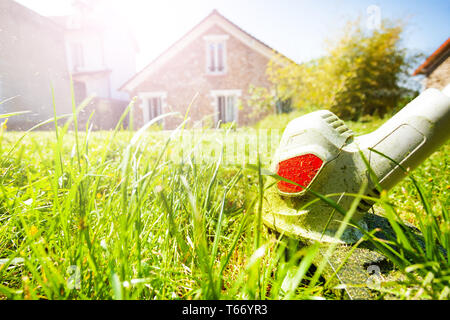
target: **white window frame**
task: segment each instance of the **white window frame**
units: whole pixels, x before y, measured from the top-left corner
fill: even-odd
[[[229,35],[207,35],[203,37],[205,41],[206,71],[207,75],[222,75],[227,73],[227,40],[229,39]],[[211,61],[211,57],[210,53],[209,48],[211,44],[214,45],[214,58],[217,65],[218,60],[218,44],[221,44],[223,48],[222,56],[223,62],[223,70],[221,71],[216,70],[212,71],[210,69]]]
[[[143,124],[145,124],[152,120],[150,117],[150,102],[149,104],[150,99],[155,98],[160,98],[161,100],[161,113],[164,114],[167,106],[167,92],[144,92],[139,94],[139,98],[141,102],[140,107],[142,109],[143,115]],[[162,119],[163,128],[164,127],[165,121],[165,119]]]
[[[242,94],[242,90],[235,89],[233,90],[212,90],[211,89],[210,94],[212,98],[212,105],[214,112],[214,123],[217,124],[219,120],[219,112],[218,97],[223,96],[227,97],[232,96],[233,96],[235,100],[234,113],[234,119],[233,121],[237,124],[238,124],[239,118],[239,100]]]

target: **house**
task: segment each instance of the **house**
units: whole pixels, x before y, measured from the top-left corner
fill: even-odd
[[[450,38],[449,38],[434,52],[414,71],[413,75],[424,75],[425,77],[423,81],[424,88],[428,88],[432,87],[440,89],[443,89],[446,85],[450,83]]]
[[[75,10],[74,14],[66,16],[49,17],[55,22],[65,29],[64,33],[68,67],[72,77],[76,103],[80,103],[89,96],[95,97],[86,109],[79,115],[82,122],[86,121],[94,109],[93,125],[95,129],[108,129],[114,127],[130,100],[129,95],[125,92],[118,90],[120,86],[136,72],[136,55],[138,51],[137,43],[128,28],[120,18],[116,17],[114,12],[106,12],[104,7],[98,6],[101,2],[91,2],[78,0],[74,2]]]
[[[0,0],[0,103],[0,114],[11,113],[19,111],[31,111],[27,114],[8,118],[8,129],[25,130],[36,124],[54,116],[53,107],[52,86],[54,90],[54,100],[57,114],[64,114],[70,112],[71,108],[70,99],[69,74],[67,70],[64,41],[64,30],[50,20],[11,0]]]
[[[254,123],[261,118],[262,114],[256,115],[253,109],[248,103],[250,86],[264,87],[270,89],[271,84],[266,74],[267,63],[272,59],[280,64],[284,64],[286,60],[280,54],[233,23],[215,10],[198,24],[149,64],[125,83],[120,89],[137,98],[133,116],[135,125],[141,126],[157,116],[164,113],[176,111],[183,116],[165,118],[162,122],[165,129],[173,129],[179,124],[189,108],[189,116],[193,122],[208,127],[214,125],[235,121],[239,125],[246,125]]]

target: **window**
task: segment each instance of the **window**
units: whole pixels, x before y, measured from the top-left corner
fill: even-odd
[[[205,36],[204,38],[207,44],[206,62],[207,68],[207,74],[222,74],[226,73],[226,39],[228,39],[228,35],[223,35],[221,36]]]
[[[74,94],[76,104],[80,104],[87,96],[87,91],[86,84],[83,82],[79,81],[75,81],[73,82]]]
[[[236,103],[235,102],[236,98],[233,96],[219,96],[217,97],[218,113],[218,119],[221,123],[234,122],[236,117],[235,112],[235,107]]]
[[[215,111],[216,117],[216,123],[226,123],[235,121],[236,123],[238,120],[238,98],[241,94],[241,90],[216,90],[211,92],[214,101],[213,105],[214,105],[216,112]]]
[[[141,106],[143,113],[143,118],[144,124],[161,115],[164,113],[164,109],[165,107],[167,94],[164,92],[150,92],[146,93],[139,94],[142,102]],[[160,120],[159,123],[163,125],[163,120]]]
[[[280,99],[277,99],[275,104],[276,108],[276,113],[279,114],[285,113],[289,113],[292,111],[291,100],[290,98],[284,100]]]
[[[161,97],[153,97],[148,100],[149,116],[150,116],[149,120],[151,120],[161,115],[162,113],[162,104]]]
[[[210,43],[208,49],[209,53],[208,66],[208,73],[224,73],[225,69],[224,64],[224,44],[222,43]]]
[[[84,63],[83,48],[81,44],[79,43],[73,43],[71,46],[72,62],[73,66],[73,70],[76,71],[79,69],[84,67]]]

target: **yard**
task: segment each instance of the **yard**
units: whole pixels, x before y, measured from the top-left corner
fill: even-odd
[[[332,288],[316,275],[310,261],[315,248],[299,248],[294,240],[280,239],[258,224],[256,205],[262,194],[261,182],[267,184],[272,181],[245,165],[252,160],[249,149],[257,147],[250,128],[218,133],[210,131],[168,133],[159,131],[131,131],[75,132],[59,126],[57,131],[11,132],[3,127],[0,137],[0,299],[282,299],[337,298]],[[423,224],[423,233],[432,237],[432,244],[424,252],[408,247],[400,234],[397,239],[398,249],[394,255],[405,264],[397,270],[406,280],[388,288],[390,298],[449,298],[449,261],[446,255],[436,255],[428,249],[441,245],[448,250],[450,242],[450,220],[447,213],[450,184],[448,170],[450,147],[448,142],[411,174],[423,190],[423,199],[411,179],[406,179],[387,194],[387,199],[403,219],[417,225]],[[362,134],[375,129],[384,120],[373,120],[365,123],[347,122],[351,129]],[[220,161],[221,144],[228,146],[230,139],[238,147],[233,161]],[[262,168],[268,168],[273,148],[266,148],[261,155]],[[191,150],[216,150],[204,161],[199,161],[197,153]],[[249,148],[238,149],[247,133]],[[387,205],[379,202],[374,210],[383,213]],[[190,136],[188,144],[182,136]]]

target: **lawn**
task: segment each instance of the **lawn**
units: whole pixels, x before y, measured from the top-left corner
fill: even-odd
[[[270,136],[272,147],[265,147],[257,143],[251,128],[219,132],[182,130],[177,132],[143,131],[76,132],[59,127],[57,131],[15,132],[2,130],[0,141],[0,299],[305,299],[316,298],[337,299],[335,293],[311,267],[312,257],[316,252],[314,247],[299,247],[295,241],[278,237],[261,226],[257,207],[269,179],[245,164],[253,162],[258,169],[257,145],[260,149],[261,167],[268,168],[280,131]],[[450,221],[447,212],[450,183],[448,172],[450,144],[446,143],[412,173],[419,190],[411,179],[404,180],[375,205],[375,210],[382,213],[392,207],[401,219],[423,227],[423,233],[432,237],[431,245],[422,251],[413,245],[411,249],[400,234],[396,242],[397,269],[407,279],[390,291],[393,298],[449,298],[449,262],[446,256],[432,253],[437,246],[450,247]],[[358,133],[370,132],[384,121],[379,119],[364,123],[347,123]],[[232,157],[221,160],[222,145],[232,146]],[[248,147],[241,147],[246,138]]]

